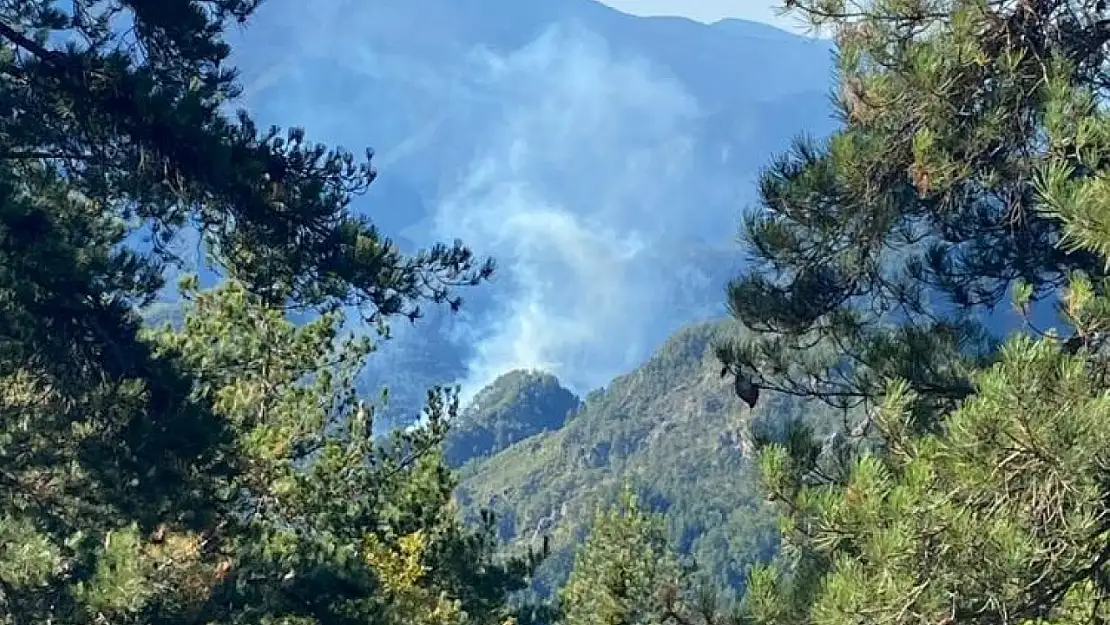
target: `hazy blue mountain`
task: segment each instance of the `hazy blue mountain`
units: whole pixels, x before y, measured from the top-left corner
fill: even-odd
[[[388,384],[393,392],[390,414],[402,421],[412,418],[427,384],[460,382],[468,396],[507,370],[549,370],[573,391],[581,394],[636,366],[682,324],[722,314],[723,284],[744,261],[733,241],[740,213],[753,198],[752,178],[769,157],[802,130],[821,136],[832,128],[827,98],[831,61],[829,43],[802,38],[759,24],[733,20],[707,25],[681,19],[632,17],[590,0],[376,0],[371,2],[268,0],[236,45],[248,106],[263,122],[304,123],[313,139],[357,150],[373,146],[381,178],[357,206],[406,247],[457,237],[499,261],[499,272],[492,285],[468,292],[465,313],[450,320],[437,312],[414,329],[401,325],[366,373],[367,390]]]

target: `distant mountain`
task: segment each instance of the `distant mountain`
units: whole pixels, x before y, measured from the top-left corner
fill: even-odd
[[[561,427],[571,415],[580,408],[581,402],[574,394],[562,387],[553,375],[541,372],[516,370],[501,376],[477,395],[450,430],[444,444],[445,457],[451,466],[458,466],[472,459],[494,454],[525,438]]]
[[[751,565],[771,557],[778,546],[773,518],[762,497],[745,442],[745,429],[753,416],[774,420],[806,409],[798,400],[780,396],[768,397],[752,414],[735,396],[712,351],[713,338],[731,329],[723,322],[687,326],[672,337],[642,366],[587,396],[583,408],[560,429],[523,440],[494,455],[472,461],[464,467],[457,496],[467,514],[476,517],[482,507],[496,512],[502,539],[517,547],[534,546],[543,534],[552,536],[553,554],[541,570],[538,591],[547,592],[563,583],[572,563],[574,548],[586,534],[597,506],[611,503],[623,484],[629,483],[656,509],[665,513],[674,544],[722,583],[741,586]]]
[[[397,425],[415,418],[427,385],[460,382],[469,394],[511,369],[551,370],[572,392],[583,393],[634,367],[683,324],[723,314],[723,285],[744,262],[732,240],[740,215],[752,198],[755,173],[799,132],[825,135],[832,127],[826,95],[831,77],[830,42],[803,38],[760,24],[730,19],[710,26],[683,19],[632,17],[591,0],[375,0],[370,2],[269,0],[234,44],[248,107],[262,123],[305,124],[311,139],[356,150],[374,146],[381,177],[356,205],[406,249],[457,237],[498,261],[498,274],[487,288],[464,291],[464,314],[450,319],[436,311],[414,328],[398,326],[395,339],[382,346],[362,382],[368,395],[388,385],[393,397],[385,412]]]

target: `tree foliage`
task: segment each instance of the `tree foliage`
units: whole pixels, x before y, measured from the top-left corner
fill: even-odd
[[[856,623],[862,614],[868,622],[903,623],[973,622],[978,623],[1096,623],[1106,618],[1108,543],[1107,417],[1110,407],[1103,383],[1088,376],[1085,358],[1064,354],[1052,343],[1023,337],[1006,344],[999,363],[976,378],[979,392],[946,420],[944,434],[919,437],[908,434],[910,392],[905,384],[894,387],[881,413],[880,428],[890,447],[887,455],[866,455],[854,461],[846,487],[805,483],[783,447],[768,447],[761,459],[775,495],[791,505],[783,524],[793,566],[785,571],[762,570],[754,576],[747,599],[751,617],[758,623]]]
[[[230,24],[246,22],[260,0],[80,0],[65,5],[35,0],[7,2],[0,14],[0,35],[6,42],[0,73],[4,78],[6,164],[21,173],[40,170],[66,178],[68,190],[97,205],[98,215],[115,219],[127,231],[145,225],[157,252],[147,261],[166,260],[166,246],[184,226],[197,227],[226,270],[275,302],[305,305],[342,302],[363,305],[369,317],[416,313],[419,299],[449,300],[451,284],[480,281],[490,270],[461,245],[441,246],[406,258],[365,219],[348,212],[350,197],[366,189],[376,175],[368,159],[359,163],[348,153],[309,142],[303,130],[259,129],[244,111],[230,118],[224,113],[238,95],[235,71],[226,64],[231,50],[221,37]],[[46,227],[39,216],[21,227]]]
[[[937,414],[951,410],[974,390],[968,376],[994,358],[999,333],[984,325],[984,315],[1006,303],[1016,284],[1026,285],[1031,300],[1050,298],[1075,269],[1097,277],[1105,273],[1098,246],[1063,245],[1079,235],[1045,208],[1077,218],[1091,207],[1082,197],[1097,185],[1103,130],[1095,112],[1105,87],[1106,10],[1102,3],[1065,0],[803,0],[789,3],[796,13],[833,36],[837,44],[838,90],[834,97],[842,127],[825,142],[800,140],[794,150],[774,160],[761,179],[761,209],[746,217],[744,233],[754,257],[754,269],[733,283],[728,300],[736,317],[759,335],[755,340],[721,347],[721,355],[740,376],[752,376],[765,388],[820,398],[840,407],[873,406],[890,378],[904,379],[917,394],[920,426],[928,430]],[[1055,188],[1046,199],[1043,184]]]
[[[487,528],[475,532],[462,528],[450,498],[455,482],[437,452],[448,420],[456,411],[453,395],[430,391],[425,427],[396,435],[386,444],[371,440],[371,415],[354,394],[354,378],[370,347],[365,338],[349,338],[336,346],[340,318],[334,312],[298,329],[276,312],[258,308],[260,303],[234,282],[218,293],[200,295],[182,333],[164,333],[161,339],[202,373],[200,383],[239,436],[238,446],[248,470],[236,476],[228,491],[240,494],[232,509],[244,512],[224,521],[236,584],[226,583],[216,605],[238,605],[237,610],[279,616],[298,613],[326,622],[464,623],[495,622],[508,592],[521,587],[526,564],[514,561],[505,568],[493,561],[493,544]]]
[[[371,415],[354,394],[353,378],[373,348],[368,339],[339,337],[346,309],[380,323],[399,314],[417,318],[422,301],[459,305],[454,287],[483,281],[491,268],[459,243],[405,256],[348,204],[375,179],[370,163],[307,141],[304,131],[259,130],[246,113],[226,115],[238,92],[222,33],[254,12],[257,0],[75,0],[16,0],[0,5],[0,416],[0,623],[297,623],[419,623],[429,625],[503,622],[510,617],[505,597],[523,584],[531,563],[495,559],[489,527],[462,527],[450,498],[455,482],[436,449],[456,402],[445,390],[429,392],[425,426],[378,443],[370,438]],[[191,307],[179,329],[142,330],[140,310],[161,291],[176,236],[190,229],[200,233],[207,253],[228,281],[215,291],[199,293],[194,280],[183,285]],[[285,315],[292,310],[313,310],[312,320],[297,327]]]
[[[598,512],[589,536],[578,550],[570,577],[560,593],[560,607],[565,625],[710,625],[717,622],[719,607],[710,586],[699,586],[691,570],[682,564],[668,542],[662,518],[645,510],[631,490],[626,488],[615,504]]]
[[[766,335],[760,340],[722,348],[721,355],[784,391],[817,396],[845,408],[865,401],[860,426],[822,444],[797,422],[762,431],[760,461],[769,491],[781,510],[782,564],[754,572],[745,601],[745,619],[756,624],[843,623],[1104,623],[1110,583],[1110,476],[1107,449],[1107,251],[1105,172],[1110,124],[1105,110],[1107,9],[1103,2],[956,0],[801,1],[789,3],[816,24],[832,27],[840,48],[843,128],[822,150],[805,148],[774,164],[763,187],[768,213],[748,220],[749,238],[767,264],[732,287],[736,316]],[[1032,323],[1000,342],[986,336],[980,312],[1009,298],[1025,313],[1036,299],[1054,301],[1068,338]],[[818,355],[798,353],[804,345],[818,345]]]
[[[95,501],[100,485],[75,471],[81,458],[60,458],[40,471],[35,496],[13,493],[4,504],[5,528],[13,542],[0,558],[5,610],[16,622],[87,622],[99,618],[114,623],[235,623],[244,622],[461,624],[501,622],[509,616],[504,599],[522,587],[529,568],[525,561],[496,562],[489,528],[465,529],[450,500],[455,481],[438,454],[438,445],[455,406],[451,394],[430,392],[425,428],[395,435],[386,445],[371,440],[371,414],[354,394],[353,380],[371,345],[365,338],[339,339],[340,316],[333,312],[298,328],[235,281],[211,292],[189,295],[193,303],[180,332],[165,328],[145,336],[157,357],[173,360],[195,376],[190,397],[224,425],[229,439],[207,453],[222,453],[235,460],[225,473],[209,472],[201,463],[179,468],[203,488],[204,498],[130,510]],[[153,462],[126,486],[131,492],[164,492]],[[31,390],[28,383],[7,385],[10,395]],[[20,428],[4,423],[9,446]],[[64,431],[58,437],[62,445],[78,437]],[[203,440],[204,431],[179,432]],[[156,437],[143,437],[143,444],[158,444]]]

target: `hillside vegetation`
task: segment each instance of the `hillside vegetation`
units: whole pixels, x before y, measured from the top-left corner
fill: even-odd
[[[730,327],[725,322],[692,325],[675,334],[641,367],[589,395],[581,408],[563,427],[525,439],[492,456],[473,460],[462,468],[457,496],[472,519],[483,506],[496,513],[500,539],[518,546],[535,545],[549,534],[553,553],[540,570],[540,591],[548,591],[562,584],[569,572],[575,546],[587,535],[598,508],[615,502],[624,485],[632,486],[648,506],[665,514],[668,533],[681,553],[688,555],[723,584],[741,587],[752,563],[766,560],[774,554],[776,542],[773,515],[763,501],[744,433],[752,415],[723,377],[712,350],[713,340]],[[757,415],[797,415],[803,406],[782,396],[770,398],[756,409]],[[501,419],[526,418],[530,411],[499,414]]]
[[[504,374],[476,395],[467,408],[453,424],[444,441],[444,457],[453,466],[458,466],[471,459],[491,455],[533,435],[561,427],[572,414],[580,408],[581,402],[574,394],[561,386],[555,377],[547,373],[517,370]]]

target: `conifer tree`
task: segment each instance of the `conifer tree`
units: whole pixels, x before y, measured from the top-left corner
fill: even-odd
[[[1064,354],[1054,341],[1015,337],[1002,351],[999,363],[975,377],[978,392],[947,418],[942,434],[914,435],[910,427],[912,394],[905,383],[893,385],[876,421],[888,452],[862,455],[852,461],[845,486],[813,482],[782,445],[764,447],[760,458],[772,495],[783,504],[782,528],[786,567],[761,567],[753,574],[745,601],[746,622],[763,625],[886,623],[981,623],[1072,624],[1105,622],[1110,591],[1110,518],[1107,444],[1109,409],[1104,378],[1090,376],[1088,356]]]
[[[457,410],[453,394],[431,390],[423,427],[395,435],[385,444],[372,440],[372,413],[356,395],[353,382],[372,344],[364,337],[339,338],[341,316],[334,312],[298,328],[235,282],[196,296],[182,332],[163,330],[153,339],[197,373],[200,387],[234,431],[241,469],[221,486],[234,495],[223,517],[213,522],[191,573],[197,575],[205,556],[220,579],[216,585],[167,583],[155,599],[163,606],[174,600],[189,608],[197,622],[235,622],[240,618],[303,618],[305,623],[386,623],[428,625],[501,623],[510,616],[505,603],[510,592],[522,589],[527,569],[525,561],[494,562],[492,528],[464,529],[451,498],[456,480],[441,458],[439,447],[448,420]],[[175,589],[196,588],[202,601],[190,595],[177,600]],[[166,565],[160,575],[188,574]]]
[[[456,412],[452,394],[431,391],[424,427],[395,435],[386,445],[371,439],[372,414],[355,394],[353,381],[371,346],[366,337],[339,337],[341,315],[332,312],[298,328],[235,281],[200,295],[188,283],[185,295],[192,301],[181,332],[167,327],[144,336],[158,357],[170,359],[193,375],[192,397],[225,425],[228,438],[217,450],[236,459],[224,472],[199,463],[177,467],[199,491],[187,504],[129,509],[89,495],[102,487],[96,476],[80,474],[80,442],[96,439],[96,432],[79,432],[97,421],[78,422],[78,432],[60,432],[54,449],[37,449],[55,459],[40,469],[36,492],[12,492],[3,509],[7,548],[0,553],[0,612],[13,622],[206,623],[268,622],[448,625],[503,623],[511,616],[505,601],[511,592],[522,589],[529,567],[525,560],[494,561],[492,528],[464,529],[450,497],[456,482],[437,451],[448,418]],[[126,486],[133,492],[162,491],[161,465],[152,463]],[[27,387],[7,386],[4,405],[13,407]],[[4,423],[7,441],[21,443],[13,423]],[[22,404],[24,418],[45,405]],[[205,432],[196,430],[177,434],[202,438]]]
[[[427,428],[398,436],[383,448],[368,441],[369,418],[352,396],[351,377],[370,349],[365,341],[339,342],[340,309],[355,310],[370,322],[418,316],[422,301],[459,306],[455,286],[481,282],[492,268],[459,243],[405,256],[366,219],[352,214],[349,202],[375,179],[369,161],[309,143],[303,130],[259,130],[247,114],[226,115],[238,92],[223,32],[250,17],[258,0],[13,0],[0,7],[0,535],[0,623],[488,623],[505,619],[504,595],[521,584],[525,563],[495,563],[489,533],[463,530],[448,501],[453,480],[434,449],[452,407],[449,395],[431,393]],[[198,230],[209,257],[231,283],[215,292],[195,296],[195,307],[182,332],[143,332],[138,311],[161,291],[176,235]],[[312,310],[323,316],[299,329],[283,318],[289,310]]]
[[[1110,475],[1106,441],[1109,302],[1105,270],[1110,249],[1105,173],[1110,121],[1105,112],[1107,9],[1103,2],[956,0],[797,1],[794,9],[835,32],[839,49],[844,127],[823,149],[802,148],[770,169],[763,190],[767,213],[748,220],[749,239],[766,262],[732,288],[732,307],[743,322],[765,333],[762,340],[722,348],[722,356],[775,389],[821,398],[842,407],[865,404],[866,445],[819,444],[798,423],[766,430],[759,456],[770,494],[782,509],[783,565],[758,569],[749,584],[744,617],[755,624],[956,623],[1104,623],[1110,594]],[[1067,339],[1030,325],[1001,342],[986,338],[978,312],[1011,299],[1022,312],[1037,298],[1056,302]],[[797,351],[808,344],[824,348],[815,355]]]
[[[626,488],[614,505],[597,513],[588,538],[578,549],[572,571],[559,596],[563,624],[568,625],[713,625],[724,622],[713,587],[699,583],[693,570],[683,565],[669,543],[661,517],[644,509],[633,492]]]
[[[926,430],[974,390],[968,375],[994,358],[1000,337],[983,323],[983,314],[1004,305],[1019,282],[1034,301],[1053,296],[1074,269],[1104,276],[1103,261],[1090,249],[1064,245],[1065,224],[1048,213],[1037,184],[1053,171],[1066,188],[1053,195],[1061,210],[1075,210],[1075,185],[1088,185],[1098,174],[1086,152],[1102,140],[1086,120],[1105,86],[1106,9],[1104,3],[1057,0],[791,0],[792,12],[835,39],[837,68],[836,113],[843,126],[826,141],[799,140],[793,150],[771,162],[760,183],[761,208],[746,217],[744,231],[754,268],[730,286],[729,302],[734,315],[755,334],[753,340],[721,347],[720,353],[733,372],[763,388],[820,399],[841,408],[874,407],[890,377],[904,379],[918,395],[918,426]],[[1090,91],[1089,95],[1073,95],[1072,88]]]

